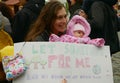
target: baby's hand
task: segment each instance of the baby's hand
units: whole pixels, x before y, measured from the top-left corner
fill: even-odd
[[[91,40],[95,43],[93,44],[97,46],[100,47],[104,46],[105,42],[106,41],[102,38],[98,38]]]
[[[92,44],[98,47],[100,47],[104,46],[105,42],[106,41],[102,38],[95,38],[97,39],[93,39],[88,42],[88,44]]]

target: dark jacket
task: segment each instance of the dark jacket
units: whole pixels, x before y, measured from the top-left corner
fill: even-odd
[[[82,9],[84,10],[87,15],[89,10],[90,11],[91,6],[94,1],[95,0],[84,0],[82,5],[81,8]]]
[[[118,30],[119,32],[118,20],[117,16],[113,8],[112,7],[115,3],[116,2],[118,1],[116,0],[107,0],[109,1],[105,0],[91,0],[89,1],[93,1],[89,7],[89,9],[86,9],[88,13],[87,12],[88,16],[88,22],[90,23],[91,27],[91,32],[90,37],[93,38],[104,38],[106,43],[104,44],[106,45],[110,45],[110,49],[111,53],[112,54],[120,50],[118,37],[117,32]]]
[[[50,32],[46,30],[44,32],[37,36],[34,40],[34,41],[38,41],[42,42],[49,41]]]
[[[77,9],[81,9],[81,7],[82,3],[78,2],[77,2],[73,5],[71,5],[69,9],[70,13],[70,19],[74,14],[74,13]]]
[[[50,35],[52,34],[50,30],[45,30],[32,41],[35,41],[46,42],[47,41],[48,43]],[[67,32],[63,32],[65,33],[58,33],[57,36],[59,36],[59,37]]]
[[[41,10],[45,3],[45,0],[29,0],[20,11],[18,11],[14,18],[13,27],[12,26],[13,34],[12,35],[14,42],[20,42],[24,41],[24,39],[29,30],[30,25],[35,21],[39,14]]]

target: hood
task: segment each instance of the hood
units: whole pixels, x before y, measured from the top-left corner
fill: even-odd
[[[84,31],[85,35],[82,37],[88,37],[91,31],[90,25],[84,17],[77,15],[75,15],[75,17],[74,15],[68,23],[67,27],[66,34],[73,36],[73,29],[74,31],[73,27],[77,24],[81,24],[84,28],[85,32]]]
[[[23,8],[27,8],[31,10],[33,12],[37,14],[39,14],[39,13],[44,5],[45,5],[45,0],[28,0],[28,1],[24,6]]]

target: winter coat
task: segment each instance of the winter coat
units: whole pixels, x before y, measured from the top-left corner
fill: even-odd
[[[46,30],[44,32],[37,36],[34,40],[35,41],[39,41],[44,42],[45,41],[49,41],[50,32]]]

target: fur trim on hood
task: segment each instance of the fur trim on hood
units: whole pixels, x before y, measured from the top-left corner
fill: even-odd
[[[78,15],[74,15],[76,16],[73,16],[69,22],[68,22],[66,34],[73,36],[73,30],[75,29],[73,29],[76,24],[81,24],[85,29],[85,33],[83,37],[88,37],[91,31],[90,25],[84,17]]]

